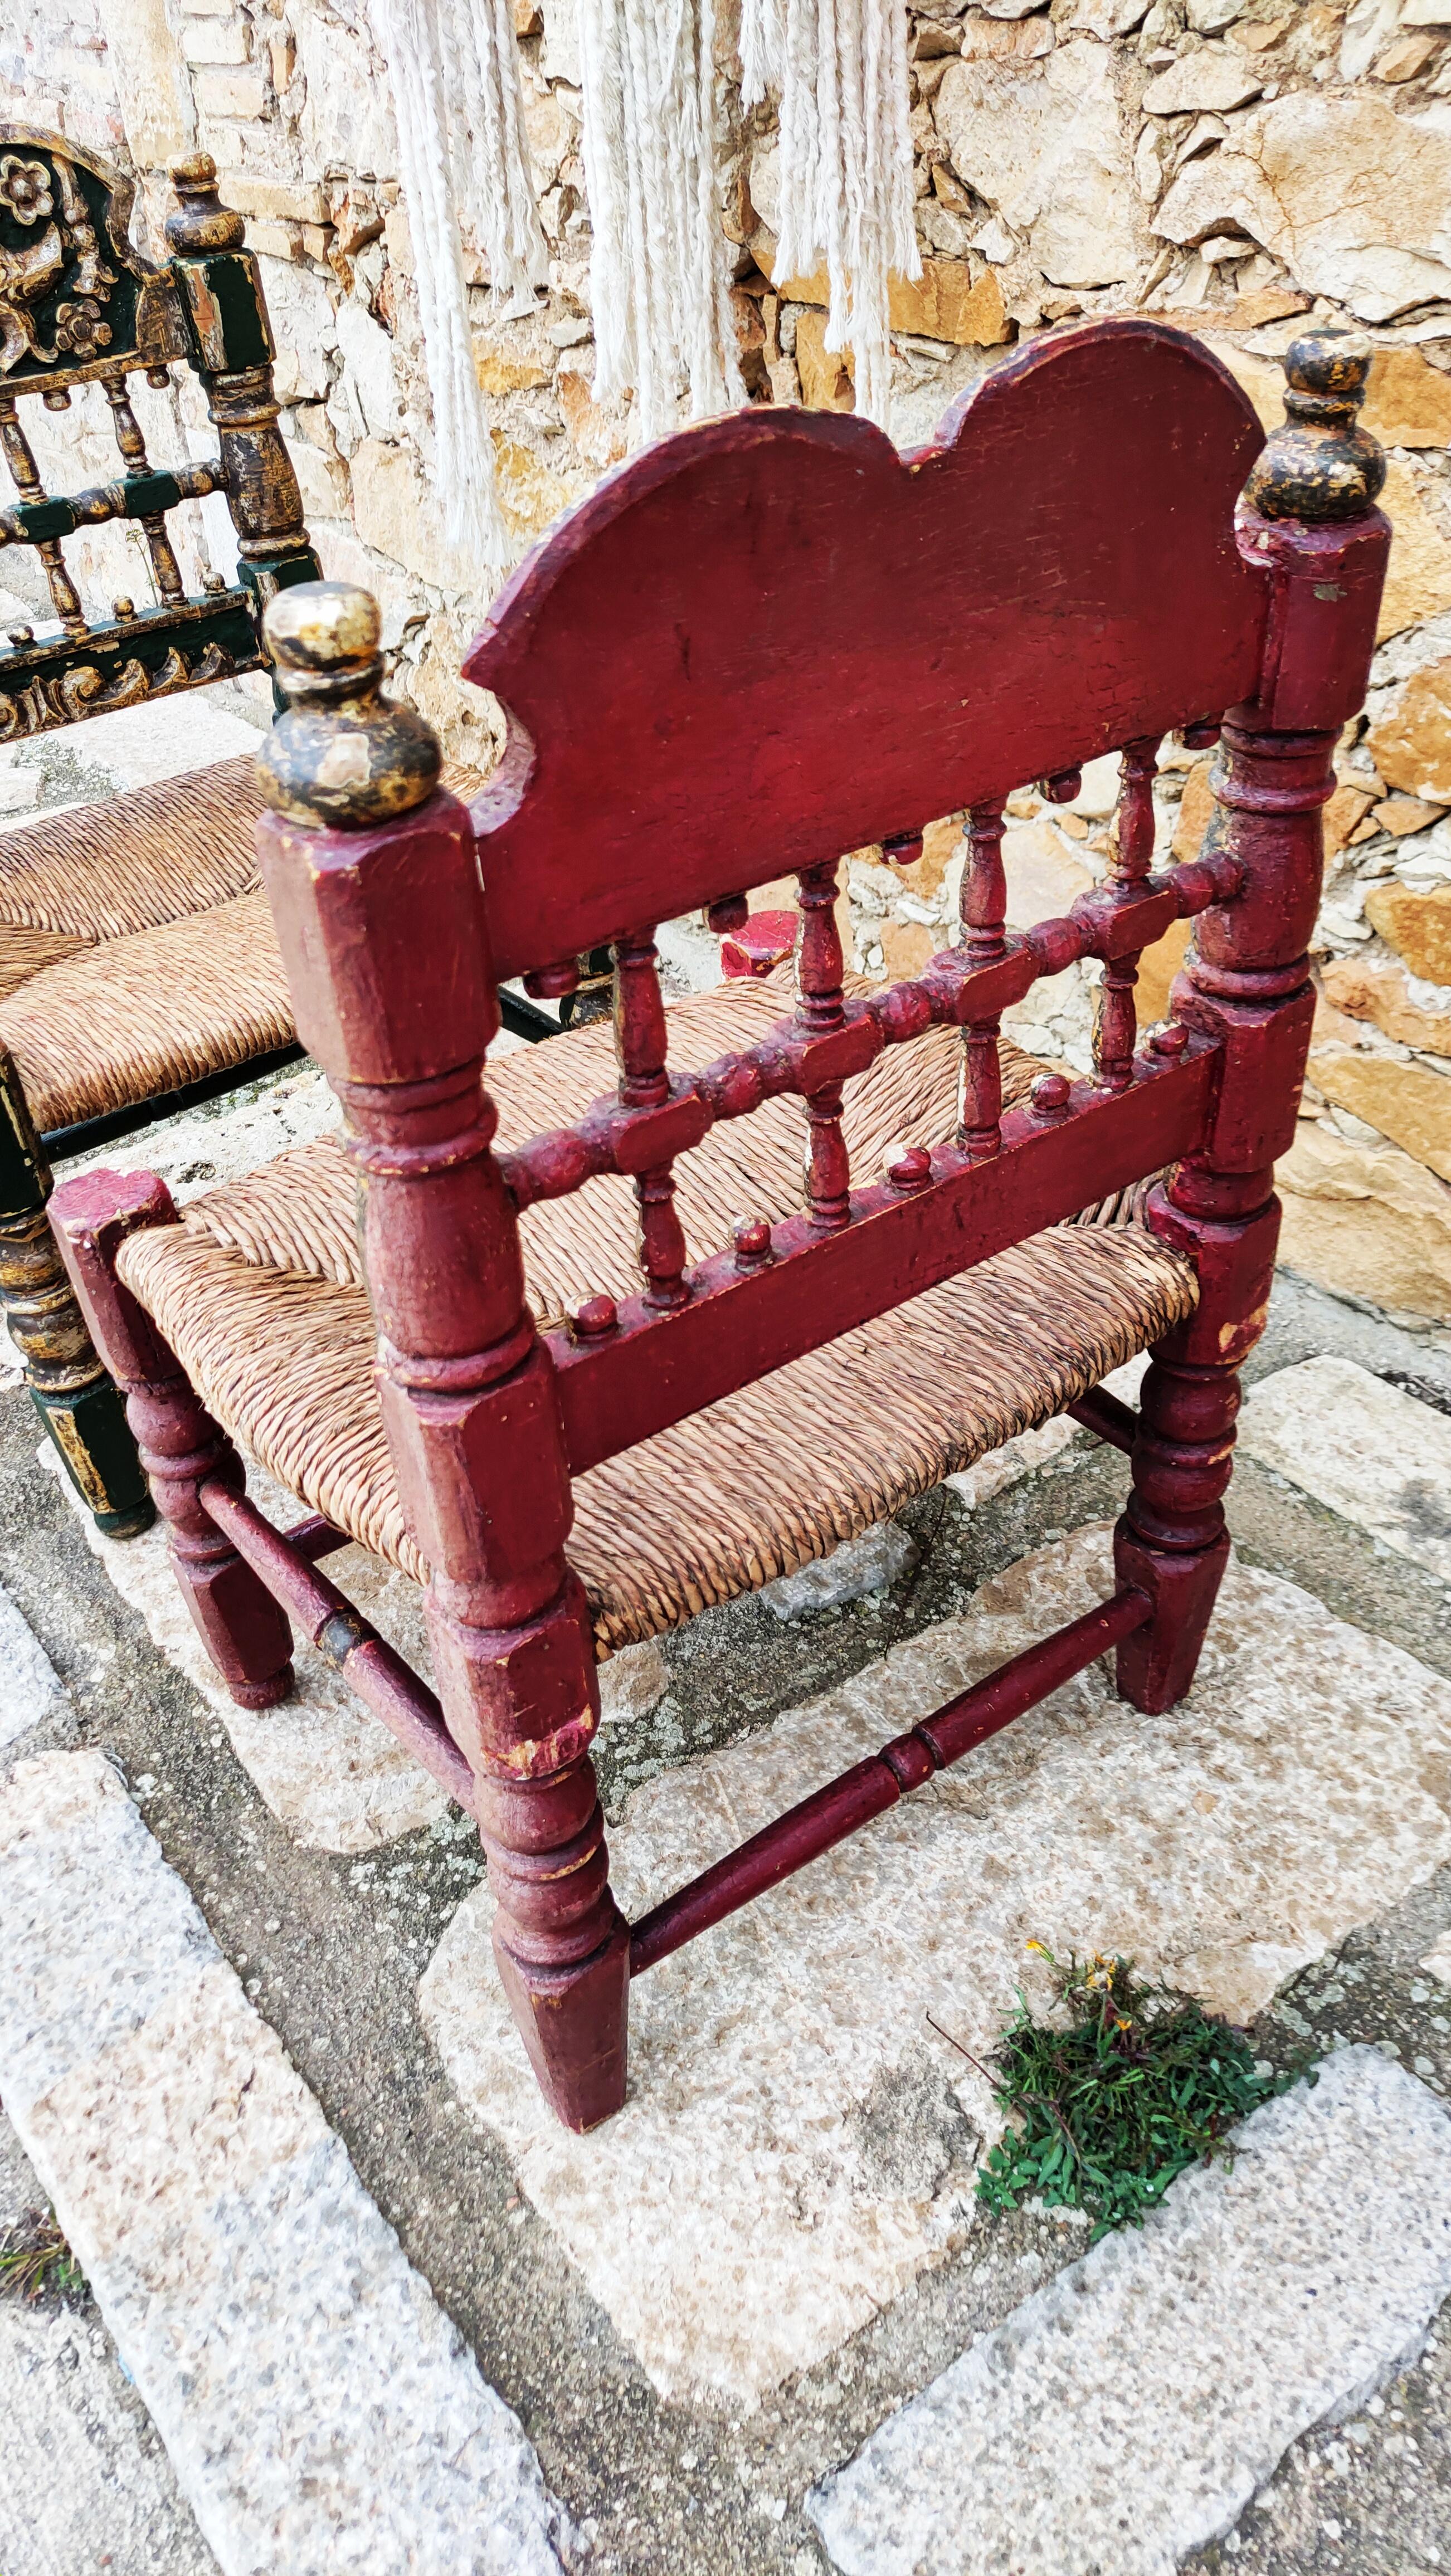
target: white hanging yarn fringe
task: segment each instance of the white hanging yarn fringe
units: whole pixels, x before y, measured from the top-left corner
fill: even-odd
[[[737,405],[745,398],[729,298],[729,250],[722,232],[718,199],[714,61],[714,0],[582,0],[583,158],[593,235],[591,291],[595,336],[594,396],[612,402],[633,387],[632,435],[639,442],[674,429],[683,375],[693,418]]]
[[[392,80],[402,186],[408,215],[434,427],[434,480],[441,503],[444,541],[461,587],[490,587],[509,561],[509,547],[498,504],[491,437],[474,365],[460,220],[462,215],[488,267],[492,287],[513,311],[533,309],[532,287],[548,278],[547,256],[528,175],[514,29],[509,0],[371,0],[375,31]]]
[[[775,88],[780,100],[780,232],[775,267],[779,278],[808,277],[824,262],[830,287],[826,347],[853,355],[857,410],[886,427],[890,397],[888,273],[916,279],[922,272],[915,228],[907,53],[908,18],[904,0],[742,0],[740,45],[745,108]]]

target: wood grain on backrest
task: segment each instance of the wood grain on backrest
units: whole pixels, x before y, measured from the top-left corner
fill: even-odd
[[[1233,704],[1254,692],[1267,588],[1235,551],[1233,509],[1263,435],[1246,398],[1221,364],[1194,341],[1151,322],[1098,322],[1029,348],[987,376],[950,410],[933,443],[902,458],[874,425],[851,417],[759,408],[685,430],[617,470],[520,567],[471,650],[464,672],[500,698],[511,724],[505,761],[474,808],[496,972],[502,979],[933,819]]]

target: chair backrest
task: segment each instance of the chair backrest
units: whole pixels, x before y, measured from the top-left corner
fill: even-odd
[[[1266,588],[1236,552],[1233,510],[1264,436],[1246,397],[1217,359],[1188,337],[1144,320],[1092,325],[1025,348],[957,401],[931,444],[903,458],[873,425],[850,416],[756,407],[668,439],[615,471],[533,551],[502,594],[463,668],[502,701],[511,733],[504,764],[475,808],[495,969],[504,978],[844,852],[919,830],[923,823],[1222,709],[1253,689],[1265,616]]]
[[[1243,394],[1199,344],[1148,322],[1100,322],[1025,351],[953,409],[934,444],[903,459],[864,421],[758,409],[681,433],[623,467],[553,532],[513,579],[464,667],[502,699],[511,732],[505,760],[470,815],[427,789],[438,765],[420,724],[378,704],[377,614],[359,593],[294,594],[272,611],[282,684],[298,705],[270,739],[273,806],[258,840],[301,1031],[346,1098],[364,1178],[364,1255],[390,1374],[404,1387],[472,1388],[498,1416],[489,1474],[510,1511],[526,1442],[506,1379],[528,1347],[517,1215],[611,1172],[636,1184],[642,1294],[592,1300],[545,1340],[567,1471],[576,1474],[1020,1239],[1193,1154],[1262,1181],[1292,1135],[1313,999],[1306,961],[1335,731],[1362,703],[1389,530],[1372,506],[1380,453],[1354,426],[1370,351],[1326,334],[1289,354],[1291,426],[1266,448]],[[471,1106],[499,977],[556,968],[601,939],[614,941],[619,1088],[574,1123],[494,1158]],[[725,927],[750,887],[793,870],[799,883],[798,1008],[763,1038],[701,1070],[672,1072],[652,930],[700,903]],[[908,981],[848,995],[835,913],[837,854],[967,808],[961,939]],[[688,1269],[671,1168],[713,1128],[786,1093],[804,1100],[808,1133],[803,1211],[770,1227],[747,1220],[717,1255]],[[1021,936],[1008,932],[1001,847],[1006,796],[1039,775],[1070,795],[1081,760],[1122,751],[1116,846],[1106,882]],[[842,1084],[937,1024],[962,1030],[963,1086],[957,1138],[901,1156],[879,1179],[851,1175],[841,1126]],[[1091,1081],[1045,1077],[1026,1106],[1003,1110],[997,1027],[1038,978],[1090,957],[1104,968]],[[1153,784],[1162,734],[1212,741],[1229,712],[1217,817],[1200,858],[1155,874]],[[1169,1025],[1140,1046],[1133,998],[1138,955],[1189,916],[1201,954]]]
[[[163,267],[144,258],[128,239],[133,183],[99,158],[56,134],[0,124],[0,440],[18,499],[0,514],[0,548],[30,546],[41,559],[55,624],[14,628],[0,656],[0,741],[12,741],[262,665],[261,611],[279,588],[320,577],[303,521],[297,482],[281,437],[271,367],[274,350],[255,257],[245,249],[243,221],[217,202],[215,164],[200,154],[172,172],[179,205],[166,226],[173,257]],[[66,497],[46,492],[19,411],[28,396],[55,412],[68,408],[75,387],[94,379],[103,387],[122,468],[116,480]],[[220,440],[216,459],[153,468],[127,389],[133,372],[164,388],[178,363],[199,374]],[[138,522],[149,558],[154,604],[117,598],[110,619],[89,618],[64,559],[64,541],[85,527],[118,520]],[[239,542],[238,580],[209,574],[199,595],[188,597],[167,526],[167,513],[216,491],[226,498]]]

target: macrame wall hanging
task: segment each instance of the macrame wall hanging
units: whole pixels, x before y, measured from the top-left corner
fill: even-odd
[[[495,295],[504,311],[533,311],[536,288],[548,281],[548,255],[529,177],[512,0],[371,0],[375,30],[392,82],[403,194],[408,215],[434,429],[434,486],[440,498],[444,541],[461,588],[489,590],[507,565],[511,553],[498,506],[489,427],[473,359],[462,225],[484,261]]]
[[[720,222],[715,0],[579,0],[584,166],[591,225],[596,399],[611,403],[632,392],[631,438],[642,443],[675,427],[682,390],[694,418],[744,400],[729,294],[731,252]],[[434,471],[447,543],[461,587],[475,588],[501,573],[510,554],[496,497],[488,424],[473,362],[463,237],[480,253],[503,312],[532,312],[549,261],[530,182],[512,0],[370,0],[377,35],[391,78],[434,424]],[[827,348],[851,353],[858,410],[886,426],[890,394],[888,273],[922,274],[914,223],[905,0],[740,0],[742,105],[779,96],[781,201],[776,277],[808,277],[824,266],[828,283]]]
[[[644,442],[676,426],[679,379],[684,376],[691,416],[700,417],[745,399],[729,299],[729,248],[721,226],[717,168],[713,0],[582,0],[583,161],[592,230],[591,291],[596,347],[595,398],[612,401],[634,388],[633,436]]]
[[[777,279],[808,278],[824,264],[830,293],[825,347],[852,354],[857,411],[887,426],[891,372],[888,321],[888,273],[920,278],[921,262],[916,238],[907,54],[908,19],[903,0],[741,0],[742,105],[749,109],[773,89],[779,97],[780,232],[775,263]]]

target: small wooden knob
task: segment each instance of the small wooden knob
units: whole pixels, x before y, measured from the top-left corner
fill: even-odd
[[[422,805],[434,793],[441,767],[441,750],[429,725],[414,711],[382,696],[381,615],[371,594],[352,584],[321,582],[294,585],[273,595],[263,619],[264,643],[287,707],[261,745],[257,761],[259,783],[269,807],[302,824],[338,829],[361,829],[398,818]]]
[[[1067,1112],[1071,1096],[1071,1084],[1061,1073],[1047,1072],[1037,1078],[1031,1088],[1031,1102],[1034,1115],[1044,1119],[1056,1119]]]
[[[1167,1022],[1156,1027],[1150,1032],[1149,1046],[1156,1055],[1171,1059],[1180,1058],[1188,1047],[1188,1030],[1179,1023]]]
[[[772,1257],[771,1227],[766,1221],[758,1219],[740,1219],[732,1227],[737,1269],[748,1270],[765,1265]]]
[[[903,866],[913,865],[923,856],[923,834],[919,831],[887,837],[882,844],[884,855],[893,865]]]
[[[919,1188],[931,1179],[931,1152],[925,1148],[916,1146],[908,1148],[888,1166],[888,1178],[895,1187],[908,1190]]]
[[[1218,742],[1221,730],[1221,719],[1214,717],[1205,717],[1179,729],[1178,739],[1183,747],[1190,750],[1201,750],[1210,748]]]
[[[707,925],[712,933],[718,936],[743,929],[749,918],[749,902],[745,894],[732,894],[709,905],[706,912]]]
[[[1056,804],[1074,803],[1081,791],[1082,777],[1080,768],[1073,768],[1043,779],[1040,783],[1040,793],[1050,802]]]
[[[576,992],[581,982],[578,959],[567,959],[526,973],[523,978],[525,992],[533,999],[561,999]]]
[[[571,1317],[572,1328],[577,1338],[592,1339],[601,1337],[615,1331],[618,1325],[618,1313],[615,1301],[606,1295],[601,1294],[584,1301]]]

